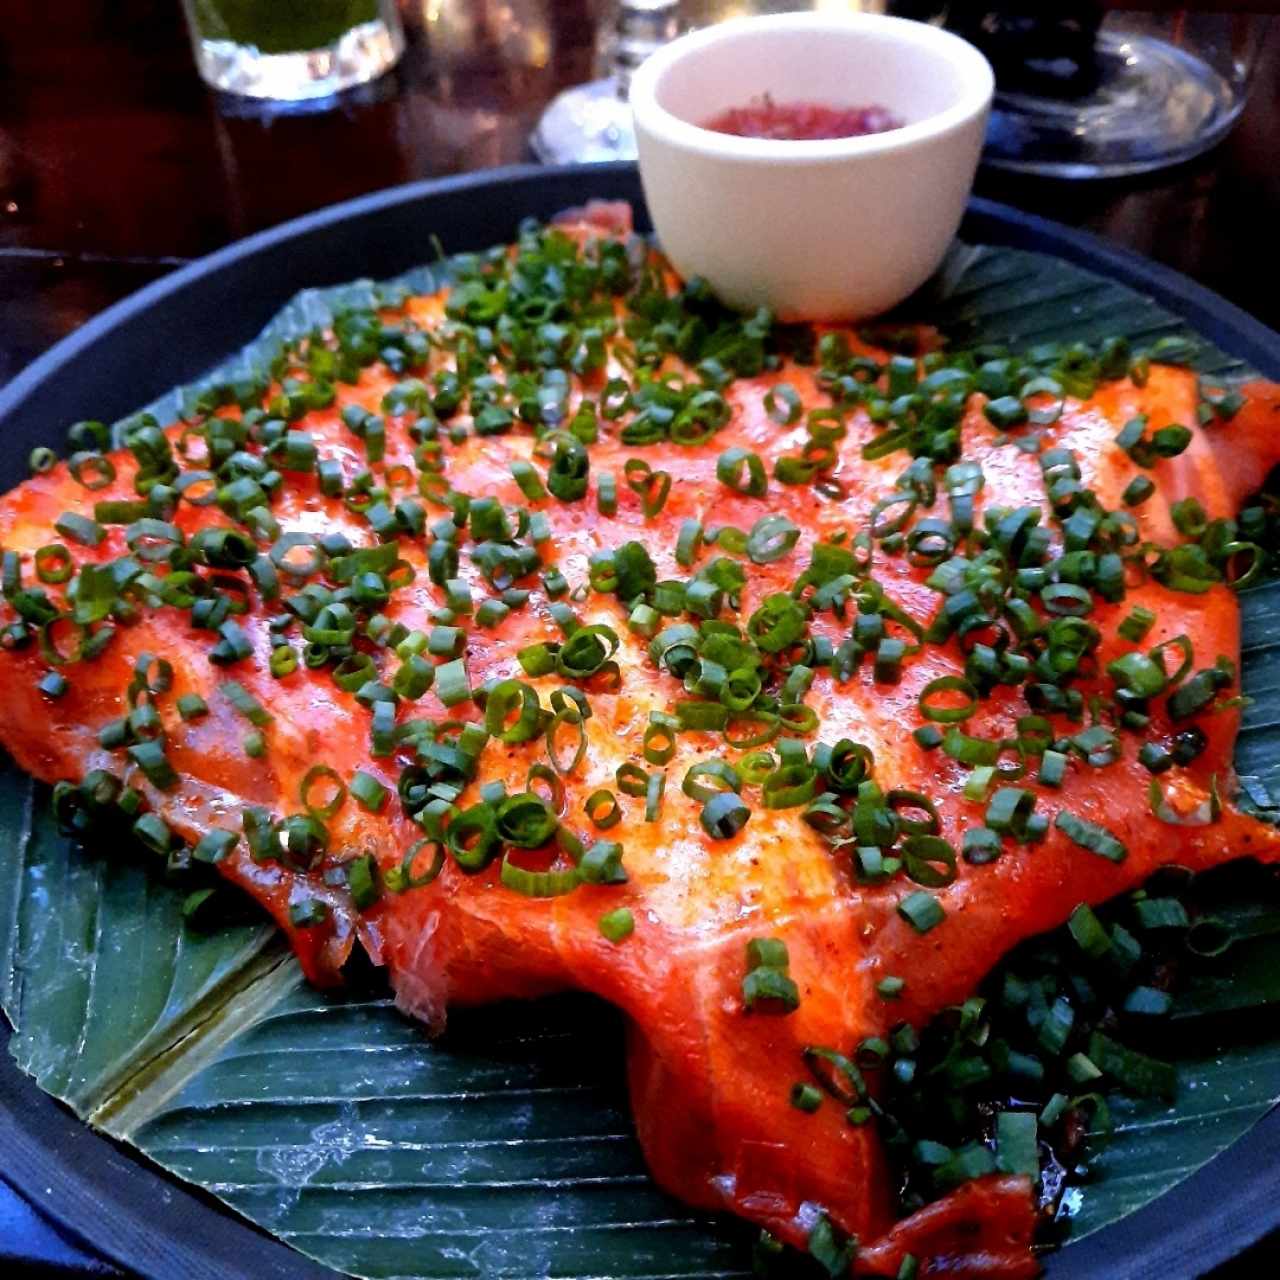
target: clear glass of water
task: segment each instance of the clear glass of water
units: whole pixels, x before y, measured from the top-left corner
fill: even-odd
[[[251,98],[293,102],[321,99],[375,78],[394,66],[404,49],[404,35],[396,0],[183,0],[196,61],[201,77],[214,89]]]

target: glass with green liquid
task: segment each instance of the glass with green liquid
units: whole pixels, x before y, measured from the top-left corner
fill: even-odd
[[[396,62],[405,47],[396,0],[184,0],[197,65],[203,79],[215,89],[254,98],[294,101],[322,98],[380,76]]]

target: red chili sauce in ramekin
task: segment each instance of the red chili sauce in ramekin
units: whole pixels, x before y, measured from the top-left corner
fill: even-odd
[[[748,105],[726,109],[704,123],[702,127],[712,131],[749,138],[798,141],[848,138],[884,132],[902,127],[904,122],[886,108],[876,105],[853,107],[842,107],[813,102],[777,102],[767,93],[753,99]]]

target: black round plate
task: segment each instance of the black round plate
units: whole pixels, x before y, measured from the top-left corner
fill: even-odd
[[[92,417],[114,421],[178,384],[189,382],[250,339],[299,290],[358,278],[392,276],[433,257],[432,235],[451,253],[508,241],[521,217],[543,218],[593,197],[631,200],[642,228],[646,220],[638,176],[632,165],[598,165],[558,169],[523,167],[403,186],[333,206],[235,244],[161,279],[98,316],[31,364],[0,393],[0,428],[9,444],[0,460],[0,492],[21,481],[30,447],[45,442],[51,425]],[[151,1280],[241,1280],[310,1280],[333,1275],[250,1226],[210,1197],[177,1182],[128,1150],[91,1131],[0,1054],[0,1165],[5,1176],[59,1225],[109,1259]],[[1247,1135],[1161,1198],[1047,1260],[1050,1280],[1189,1280],[1234,1255],[1280,1223],[1280,1110],[1273,1110]],[[1219,347],[1280,379],[1280,335],[1195,283],[1100,239],[976,198],[960,231],[965,240],[1048,253],[1147,293]]]

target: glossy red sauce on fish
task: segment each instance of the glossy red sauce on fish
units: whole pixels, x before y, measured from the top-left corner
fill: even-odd
[[[5,677],[0,739],[23,767],[46,781],[80,780],[90,768],[120,769],[176,834],[194,842],[214,825],[234,829],[247,805],[293,814],[309,771],[321,761],[347,780],[361,770],[386,786],[390,801],[374,810],[348,800],[328,824],[328,848],[309,867],[252,855],[242,840],[217,869],[254,896],[286,930],[310,979],[334,983],[357,938],[387,971],[402,1007],[438,1028],[449,1006],[581,988],[615,1003],[629,1018],[628,1072],[637,1128],[655,1178],[692,1205],[737,1213],[802,1248],[818,1212],[864,1241],[861,1264],[892,1275],[906,1252],[937,1260],[949,1274],[1019,1279],[1039,1269],[1030,1251],[1035,1215],[1025,1178],[976,1180],[895,1226],[888,1164],[874,1125],[852,1126],[836,1104],[806,1114],[786,1100],[806,1045],[854,1045],[903,1021],[918,1025],[966,997],[1014,943],[1062,923],[1079,902],[1097,903],[1133,888],[1170,861],[1197,871],[1238,856],[1280,860],[1280,833],[1226,806],[1213,822],[1171,827],[1150,812],[1147,774],[1131,750],[1104,770],[1074,762],[1060,789],[1037,788],[1038,805],[1105,825],[1128,851],[1118,862],[1085,851],[1055,827],[1033,848],[1013,844],[991,865],[959,864],[954,880],[936,892],[946,918],[923,936],[897,910],[916,885],[902,878],[864,885],[795,810],[760,806],[732,839],[710,839],[680,781],[692,763],[733,752],[712,732],[681,733],[668,761],[661,821],[644,821],[645,799],[619,796],[627,879],[544,898],[523,898],[503,885],[497,860],[475,875],[448,860],[434,882],[357,908],[340,873],[355,855],[370,853],[385,878],[422,835],[395,799],[407,748],[370,756],[371,707],[320,669],[269,674],[277,602],[260,601],[246,580],[240,625],[253,651],[225,668],[209,663],[210,641],[178,607],[156,607],[120,630],[98,659],[68,664],[69,689],[53,699],[36,687],[49,668],[37,644],[0,652]],[[582,501],[527,496],[516,483],[511,464],[546,465],[526,429],[485,437],[463,431],[447,447],[448,480],[456,491],[546,515],[548,555],[574,584],[586,583],[593,553],[631,541],[644,544],[661,580],[688,574],[674,554],[683,521],[747,529],[766,512],[787,517],[800,533],[793,550],[750,569],[739,611],[744,620],[769,595],[788,591],[819,541],[849,537],[894,488],[903,456],[867,460],[860,451],[880,430],[861,406],[850,410],[828,476],[842,496],[821,498],[810,485],[770,485],[764,498],[730,491],[717,478],[719,458],[731,446],[758,452],[768,473],[804,446],[803,420],[780,424],[769,399],[785,381],[803,409],[828,405],[813,366],[784,358],[777,369],[730,383],[726,424],[701,445],[624,444],[611,424],[590,447],[592,490]],[[925,685],[964,672],[965,653],[954,640],[909,655],[895,684],[882,682],[866,662],[843,682],[819,673],[806,699],[820,718],[814,739],[854,738],[873,750],[877,778],[935,798],[941,835],[958,846],[983,809],[963,793],[968,770],[912,738]],[[623,601],[587,591],[574,603],[584,623],[610,626],[618,636],[619,679],[578,681],[592,705],[581,766],[564,777],[563,822],[588,837],[585,800],[643,757],[647,716],[684,696],[678,680],[655,667]],[[1255,381],[1230,424],[1196,431],[1188,449],[1152,468],[1161,488],[1134,516],[1144,539],[1175,542],[1171,503],[1194,493],[1210,517],[1232,513],[1280,457],[1280,387]],[[1099,500],[1112,509],[1140,469],[1112,443],[1119,425],[1144,412],[1151,428],[1196,421],[1199,387],[1190,371],[1155,365],[1142,386],[1122,377],[1064,405],[1043,446],[1070,445]],[[1187,634],[1201,664],[1239,656],[1239,606],[1227,585],[1188,595],[1147,580],[1091,614],[1103,638],[1086,689],[1100,689],[1103,664],[1132,649],[1115,627],[1136,603],[1157,615],[1144,647]],[[19,486],[0,503],[0,545],[20,553],[27,574],[62,513],[134,496],[135,459],[117,451],[112,485],[87,494],[62,465]],[[97,740],[101,727],[130,710],[129,685],[140,654],[165,654],[175,673],[161,705],[177,784],[158,788]],[[960,424],[964,456],[984,468],[976,513],[1045,500],[1040,464],[992,426],[974,392]],[[536,574],[527,578],[531,598],[488,627],[461,618],[471,688],[520,674],[517,651],[562,636]],[[377,408],[398,378],[378,364],[294,424],[351,480],[365,465],[365,451],[340,416],[346,404]],[[283,531],[342,531],[357,548],[377,545],[365,516],[300,471],[288,474],[271,507]],[[1229,776],[1239,709],[1231,703],[1197,717],[1208,744],[1194,763],[1165,776],[1169,804],[1189,815]],[[742,994],[745,943],[763,935],[786,942],[800,1005],[789,1017],[746,1011]],[[389,622],[428,630],[446,595],[427,570],[433,533],[399,536],[399,554],[413,577],[383,609]],[[540,739],[507,745],[491,739],[458,805],[472,804],[485,783],[520,791],[547,753]],[[924,626],[938,608],[928,569],[889,553],[875,559],[875,578],[900,609]],[[623,477],[636,458],[672,475],[662,511],[646,515],[641,494],[620,482],[613,515],[596,498],[601,475]],[[380,476],[404,478],[416,464],[415,414],[389,415]],[[973,734],[1011,734],[1026,705],[1005,685],[984,699],[966,728]],[[265,756],[245,754],[245,720],[222,692],[229,675],[270,711]],[[484,721],[477,704],[443,705],[435,687],[398,713],[456,725]],[[180,503],[173,519],[187,537],[233,524],[217,507]],[[124,529],[112,525],[99,545],[69,547],[76,565],[105,564],[127,552]],[[442,326],[447,292],[386,309],[432,332]],[[582,241],[626,230],[616,208],[568,229]],[[601,935],[600,916],[622,906],[634,912],[635,931],[619,943]],[[211,713],[185,724],[170,712],[168,698],[200,693]],[[573,399],[602,396],[616,366],[574,379]],[[321,920],[300,924],[291,911],[302,901],[325,904]],[[906,979],[900,999],[882,999],[876,983],[889,974]],[[545,702],[568,681],[545,675],[528,679]],[[390,680],[397,661],[368,644],[369,660]],[[466,556],[457,572],[482,596],[490,593]],[[888,354],[847,333],[852,350],[884,362]],[[836,640],[849,625],[823,616],[814,629]],[[1164,706],[1155,707],[1153,734],[1171,729]],[[545,850],[519,857],[534,868],[556,859]],[[432,349],[427,371],[447,368],[448,353]]]

